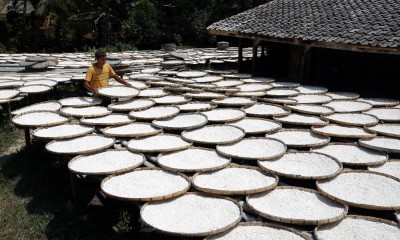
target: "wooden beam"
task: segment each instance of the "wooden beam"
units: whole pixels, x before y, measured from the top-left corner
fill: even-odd
[[[243,68],[243,42],[242,38],[239,38],[238,47],[238,71],[239,73],[242,72]]]

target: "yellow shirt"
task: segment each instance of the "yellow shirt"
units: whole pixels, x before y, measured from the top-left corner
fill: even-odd
[[[109,81],[110,77],[112,77],[116,75],[116,74],[112,68],[109,64],[104,64],[102,69],[98,68],[94,65],[90,67],[89,68],[86,74],[85,80],[89,82],[90,86],[96,89],[103,87],[105,87],[109,85]]]

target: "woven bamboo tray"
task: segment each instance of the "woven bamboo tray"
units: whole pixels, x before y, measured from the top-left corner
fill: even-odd
[[[238,86],[237,87],[240,91],[241,92],[261,92],[269,90],[273,88],[271,85],[267,84],[262,84],[250,83],[246,83]]]
[[[238,142],[225,145],[218,145],[216,148],[217,152],[225,156],[238,159],[249,160],[268,160],[276,158],[281,156],[286,153],[287,148],[284,142],[281,141],[281,140],[263,137],[261,138],[246,138],[239,141]]]
[[[364,113],[372,115],[376,117],[380,120],[384,122],[400,122],[400,109],[396,108],[375,108],[365,112]]]
[[[324,136],[314,133],[307,129],[280,129],[278,132],[270,134],[266,134],[266,138],[267,137],[278,139],[282,141],[289,147],[299,148],[300,147],[313,147],[322,146],[327,144],[330,142],[330,138],[325,136]]]
[[[329,92],[325,94],[330,97],[334,100],[354,100],[359,98],[360,96],[359,94],[350,92]]]
[[[100,105],[102,102],[102,100],[98,98],[86,97],[70,97],[72,98],[68,98],[60,99],[59,101],[62,105],[64,107],[86,107]]]
[[[77,124],[73,124],[69,123],[71,124],[56,125],[58,126],[48,127],[44,127],[36,129],[32,132],[32,136],[37,139],[50,140],[62,140],[70,138],[74,138],[87,135],[93,133],[95,129],[94,128],[94,127],[85,126]],[[58,136],[52,135],[48,135],[49,132],[53,133],[61,130],[61,132]],[[79,128],[79,131],[75,130],[75,132],[70,128],[75,128]],[[46,134],[47,131],[47,136]]]
[[[247,134],[255,134],[268,133],[276,131],[282,128],[282,124],[281,123],[270,120],[263,118],[246,117],[240,120],[234,122],[226,123],[229,125],[238,127],[242,128],[245,132]]]
[[[333,108],[336,113],[353,113],[367,111],[371,109],[372,107],[372,105],[368,103],[358,101],[346,100],[336,100],[329,103],[323,105],[326,106]]]
[[[256,98],[253,98],[259,102],[263,102],[277,104],[289,106],[287,105],[296,105],[298,104],[297,100],[292,99],[288,98],[266,98],[254,97]]]
[[[207,102],[192,102],[188,103],[176,106],[183,112],[192,112],[205,111],[213,109],[217,107],[216,105],[213,105]]]
[[[343,168],[342,163],[338,160],[326,154],[320,153],[316,153],[304,151],[297,151],[293,152],[288,152],[284,155],[278,158],[273,161],[258,161],[258,165],[263,169],[274,174],[290,178],[301,179],[323,179],[330,178],[337,175],[341,172]],[[311,155],[323,157],[325,159],[308,160],[306,159]],[[325,167],[330,168],[329,171],[326,168],[323,173],[320,167]],[[306,173],[303,171],[311,171],[315,173]],[[296,157],[295,155],[301,155]]]
[[[238,91],[240,92],[229,93],[230,96],[239,97],[249,97],[251,98],[256,97],[260,97],[268,95],[266,91],[262,91],[246,92],[242,92]]]
[[[289,98],[295,100],[299,103],[297,104],[323,104],[328,103],[332,101],[332,98],[326,95],[320,94],[303,94],[293,97]]]
[[[151,88],[147,89],[140,91],[139,96],[140,97],[152,98],[163,97],[169,95],[170,93],[162,88]]]
[[[202,112],[203,114],[207,116],[208,121],[214,123],[224,123],[236,121],[242,119],[246,117],[246,113],[242,110],[237,109],[233,108],[219,108],[208,111]]]
[[[41,80],[35,80],[29,81],[24,83],[23,86],[39,85],[43,85],[53,88],[51,87],[55,87],[58,83],[56,81],[52,80],[43,79]]]
[[[228,97],[225,95],[220,93],[210,92],[201,92],[199,93],[188,93],[184,94],[185,96],[189,98],[200,99],[222,99]]]
[[[155,103],[153,100],[149,99],[136,99],[132,100],[129,100],[127,101],[110,104],[108,107],[109,110],[114,111],[137,111],[152,107],[153,105],[154,107]]]
[[[242,211],[240,205],[235,201],[229,198],[210,195],[203,193],[194,193],[190,192],[177,198],[155,203],[146,203],[141,209],[140,214],[143,221],[154,228],[158,231],[165,234],[186,237],[202,237],[223,232],[235,226],[240,222],[242,215]],[[166,209],[169,205],[173,209],[172,205],[176,202],[178,202],[181,208],[176,209],[175,213],[165,217],[161,215],[157,219],[163,219],[167,222],[176,222],[185,224],[186,226],[174,227],[178,229],[162,229],[154,224],[151,223],[146,215],[149,208],[156,206],[160,206],[161,209],[156,211],[157,214],[170,211]],[[218,220],[213,217],[216,216],[227,216],[231,214],[232,219],[226,220],[222,226],[210,226],[211,230],[199,230],[195,231],[191,230],[184,230],[190,226],[194,226],[192,222],[213,223]],[[231,206],[222,213],[215,214],[220,209],[206,209],[206,206],[214,208],[218,205],[211,199],[221,200],[225,201],[225,205],[230,204]],[[184,203],[182,199],[189,199],[188,196],[197,196],[193,199],[199,203],[191,203],[190,206],[194,206],[193,211],[187,212],[181,212],[189,203]],[[188,217],[188,214],[196,214],[197,216]],[[234,208],[236,213],[232,214]],[[200,219],[200,215],[203,219]]]
[[[187,78],[197,78],[206,76],[207,74],[206,72],[194,71],[182,71],[184,72],[180,72],[176,74],[178,77]]]
[[[183,104],[187,103],[191,101],[191,98],[183,97],[185,96],[175,95],[168,95],[170,96],[166,96],[158,98],[153,98],[152,100],[156,102],[156,104],[163,104],[174,105]]]
[[[158,134],[158,135],[137,139],[133,139],[129,141],[128,145],[128,149],[134,152],[159,152],[157,153],[169,152],[187,149],[193,144],[182,139],[179,135],[167,134]],[[163,142],[164,146],[160,144]]]
[[[358,101],[365,102],[370,104],[374,107],[392,107],[400,104],[400,101],[392,99],[378,98],[359,98]]]
[[[19,95],[21,91],[12,89],[7,89],[5,90],[0,90],[0,99],[11,99]]]
[[[191,185],[190,179],[183,174],[177,173],[168,172],[159,168],[137,168],[132,171],[120,174],[121,175],[113,175],[106,178],[102,181],[101,186],[102,191],[108,196],[114,199],[126,201],[143,201],[150,202],[164,200],[176,197],[185,194],[189,189]],[[152,197],[145,194],[137,196],[122,196],[122,194],[118,194],[107,186],[111,180],[112,182],[115,179],[125,178],[123,177],[125,176],[137,174],[153,174],[150,172],[162,172],[168,175],[173,175],[176,177],[175,181],[179,180],[182,185],[185,181],[185,186],[179,186],[179,189],[174,189],[176,190],[168,189],[172,192],[160,195],[155,193]],[[146,190],[142,188],[145,188],[149,191],[160,189],[166,190],[166,188],[170,187],[169,184],[173,184],[172,180],[167,177],[158,176],[159,178],[152,182],[148,181],[144,178],[135,179],[135,181],[130,181],[124,184],[128,190],[129,188],[131,193],[138,194],[139,190],[140,191]],[[152,179],[155,179],[156,174]],[[121,183],[119,188],[122,188]]]
[[[251,78],[252,76],[251,74],[239,73],[233,73],[231,74],[227,74],[221,75],[225,78],[242,79]]]
[[[297,105],[287,105],[286,107],[291,110],[297,112],[305,114],[316,115],[326,115],[333,114],[334,112],[333,108],[318,105],[308,104],[299,104]]]
[[[388,159],[388,155],[386,153],[362,147],[354,143],[331,143],[327,145],[322,147],[311,148],[311,151],[326,154],[337,159],[345,165],[352,166],[368,166],[377,165],[385,163]]]
[[[296,88],[296,91],[297,89],[300,93],[301,94],[323,94],[329,91],[328,90],[328,89],[324,87],[316,86],[301,85]]]
[[[218,170],[223,168],[227,166],[232,161],[228,158],[219,154],[213,149],[196,147],[190,147],[190,148],[180,151],[169,153],[163,153],[157,156],[157,162],[161,167],[174,172],[204,172]]]
[[[400,138],[400,124],[394,123],[381,123],[374,126],[364,127],[367,131],[373,132],[378,134],[381,135]]]
[[[290,114],[290,110],[287,109],[279,105],[263,103],[257,103],[249,107],[245,107],[241,109],[246,112],[246,114],[250,116],[261,117],[280,116],[286,116]]]
[[[262,171],[258,167],[235,165],[231,165],[217,171],[202,173],[197,173],[192,177],[192,181],[193,187],[200,191],[208,193],[226,195],[245,195],[263,192],[274,188],[277,186],[279,179],[277,176],[268,174]],[[249,186],[242,188],[238,186],[242,185],[247,182],[251,182],[258,186]],[[228,172],[228,175],[224,177],[222,172]],[[229,173],[230,170],[234,170],[237,169],[236,172]],[[211,180],[211,183],[204,183]],[[240,170],[245,171],[240,174]],[[225,181],[225,184],[221,184],[221,182]],[[236,189],[226,189],[230,187]],[[207,177],[210,180],[206,180]]]
[[[324,195],[336,201],[356,207],[361,208],[379,210],[400,210],[400,180],[388,175],[376,172],[367,171],[345,170],[335,177],[331,179],[321,180],[317,181],[317,189]],[[357,177],[357,179],[351,179],[345,176],[351,174]],[[367,180],[371,182],[359,182],[362,180],[361,176],[364,176],[364,180]],[[393,185],[389,188],[389,181]],[[334,191],[333,189],[328,190],[329,187],[334,187]],[[336,193],[341,190],[343,193]],[[358,199],[355,199],[355,194]],[[333,186],[329,185],[333,184]]]
[[[103,175],[118,174],[130,171],[138,167],[143,164],[145,160],[145,156],[143,154],[133,153],[124,149],[111,149],[99,153],[87,155],[80,155],[76,157],[69,161],[68,166],[69,170],[74,173],[78,174],[87,175]],[[99,168],[104,162],[110,162],[108,166],[104,166]],[[128,159],[130,161],[122,164],[121,161]],[[81,161],[88,166],[83,165],[83,167]],[[118,156],[122,154],[125,154],[125,156]],[[90,167],[92,169],[89,172]]]
[[[153,87],[171,87],[176,88],[181,86],[180,84],[167,81],[148,81],[148,85],[149,84]]]
[[[162,132],[162,129],[155,128],[149,123],[137,122],[121,126],[112,127],[108,127],[101,130],[102,132],[105,136],[121,138],[129,138],[146,137],[156,135]]]
[[[22,86],[26,82],[24,81],[2,81],[4,82],[0,82],[0,89],[16,88]]]
[[[386,240],[387,239],[391,239],[395,240],[400,238],[400,229],[396,223],[388,220],[366,216],[348,215],[342,221],[338,222],[325,224],[320,226],[317,226],[314,231],[314,235],[317,240],[328,240],[350,238],[353,240],[378,239],[384,236]],[[381,229],[383,227],[386,229]]]
[[[198,83],[208,83],[217,82],[223,80],[223,77],[219,76],[203,76],[205,77],[200,77],[192,79],[194,80]]]
[[[367,131],[362,128],[357,127],[343,126],[333,124],[329,124],[321,127],[314,126],[310,128],[312,132],[325,136],[332,137],[349,138],[353,139],[355,138],[368,139],[373,138],[377,135],[375,134]]]
[[[215,88],[218,86],[212,83],[199,83],[195,82],[197,83],[188,84],[185,86],[192,88],[199,89],[203,89],[205,90]]]
[[[396,138],[388,137],[379,137],[381,136],[370,139],[361,139],[358,141],[359,145],[364,146],[364,147],[380,151],[384,151],[390,153],[400,153],[400,139]]]
[[[271,223],[259,222],[241,222],[234,228],[225,232],[207,237],[205,240],[214,240],[221,239],[219,240],[230,239],[242,239],[255,240],[262,239],[262,237],[271,236],[275,236],[279,239],[304,240],[311,240],[313,239],[301,232],[292,228],[287,227],[280,225]]]
[[[113,86],[111,87],[107,87],[99,88],[98,91],[100,95],[111,98],[132,98],[138,96],[140,92],[141,91],[137,89],[132,87],[118,86]]]
[[[47,92],[51,90],[51,87],[50,87],[46,85],[31,85],[27,86],[23,86],[18,89],[21,93],[32,94],[36,94],[43,93]]]
[[[133,122],[136,120],[130,119],[128,115],[122,114],[111,114],[103,117],[93,118],[84,118],[80,119],[80,122],[85,125],[102,126],[116,126],[128,124]]]
[[[278,117],[274,116],[273,119],[284,124],[298,125],[305,126],[324,126],[329,124],[329,122],[325,121],[320,118],[316,116],[305,115],[305,114],[290,113],[290,114],[286,116],[282,116]]]
[[[173,130],[186,130],[201,127],[207,124],[208,120],[207,116],[201,113],[187,113],[185,114],[180,114],[172,118],[163,120],[154,120],[152,123],[153,126],[164,129]]]
[[[391,159],[381,165],[369,166],[368,169],[369,171],[373,171],[378,172],[389,175],[400,180],[400,160],[398,159]]]
[[[243,138],[245,134],[244,130],[238,127],[226,125],[220,125],[207,125],[197,129],[184,131],[181,135],[183,139],[192,142],[204,144],[227,144],[232,143],[238,141]]]
[[[106,116],[111,114],[112,112],[107,109],[108,108],[97,106],[92,106],[90,107],[84,107],[80,108],[74,107],[65,107],[60,109],[60,113],[66,116],[80,118],[90,118],[101,117]]]
[[[270,84],[275,88],[296,88],[300,86],[300,83],[294,82],[274,82]]]
[[[236,87],[240,85],[243,85],[244,83],[243,81],[237,80],[222,80],[224,81],[214,82],[214,83],[217,87],[221,88]]]
[[[196,83],[195,80],[194,80],[187,78],[182,78],[170,77],[166,77],[166,80],[172,82],[182,84],[192,84]]]
[[[146,120],[157,120],[169,118],[173,117],[179,114],[180,110],[178,107],[172,106],[156,106],[144,110],[138,111],[133,111],[128,114],[132,117],[132,118]]]
[[[63,140],[54,140],[49,143],[45,146],[46,150],[52,153],[62,155],[73,155],[88,154],[98,152],[109,148],[114,145],[115,141],[113,138],[110,138],[99,135],[87,135],[85,136],[71,139]],[[101,145],[97,146],[92,146],[96,144],[95,143],[96,139],[100,139],[100,137],[104,141]],[[66,150],[66,146],[71,147],[71,150]],[[83,143],[89,145],[83,148]],[[57,148],[63,148],[61,149],[55,149]]]
[[[38,111],[52,111],[57,112],[60,108],[61,110],[61,104],[57,101],[47,101],[35,104],[34,104],[18,109],[11,112],[12,115],[16,115],[29,112]]]
[[[257,83],[262,84],[271,83],[275,82],[275,79],[274,78],[262,77],[251,77],[253,78],[248,78],[242,79],[240,80],[246,83]]]
[[[223,70],[209,69],[211,70],[206,70],[204,71],[210,74],[216,75],[231,74],[235,72],[235,70]]]
[[[59,114],[55,112],[49,111],[35,111],[33,112],[27,112],[17,115],[12,118],[12,122],[16,125],[20,127],[29,127],[27,128],[33,127],[31,128],[40,127],[47,127],[59,125],[70,121],[70,119]],[[50,119],[50,117],[52,118],[54,119]]]
[[[328,198],[324,197],[317,191],[310,189],[297,187],[285,186],[279,186],[274,189],[265,192],[247,196],[246,198],[246,202],[251,210],[263,217],[279,222],[302,225],[318,225],[332,222],[339,221],[344,218],[347,214],[348,210],[348,206],[343,204],[334,202]],[[271,206],[272,202],[266,203],[267,202],[262,203],[267,205],[269,209],[260,209],[255,206],[254,198],[264,197],[269,194],[274,194],[282,191],[289,191],[289,193],[293,194],[297,191],[303,192],[307,194],[312,194],[320,196],[317,201],[314,202],[312,207],[315,208],[318,206],[314,205],[317,202],[322,203],[319,210],[313,210],[317,213],[321,213],[322,204],[325,207],[331,207],[335,209],[335,213],[326,214],[324,217],[316,217],[314,216],[307,219],[303,217],[293,217],[283,216],[285,212],[289,211],[291,215],[296,215],[295,209],[290,209],[296,206],[287,205],[285,209],[282,209],[283,212],[278,213],[282,215],[274,215],[277,213],[272,213],[271,210],[275,206]],[[311,212],[310,200],[304,199],[299,199],[300,195],[295,197],[295,202],[303,205],[300,210],[307,211],[308,214],[310,210]],[[282,203],[283,200],[286,204],[289,202],[289,198],[286,196],[284,200],[278,198],[274,205]],[[335,208],[341,208],[340,212]],[[269,213],[263,211],[270,211]]]
[[[216,87],[218,88],[213,88],[207,89],[207,91],[214,92],[218,92],[228,94],[236,93],[240,91],[239,90],[238,88],[230,87]]]
[[[377,125],[379,121],[375,116],[367,114],[359,113],[336,113],[329,115],[325,116],[321,116],[322,119],[332,122],[345,125],[354,126],[362,126],[360,127],[368,126],[372,126]]]
[[[294,89],[274,89],[267,91],[267,92],[266,96],[271,97],[293,97],[298,95],[301,93],[298,90]]]

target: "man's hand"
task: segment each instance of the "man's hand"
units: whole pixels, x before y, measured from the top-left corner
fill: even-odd
[[[93,88],[93,91],[92,92],[94,97],[99,97],[99,93],[97,89]]]
[[[126,82],[124,85],[127,87],[133,87],[130,83]]]

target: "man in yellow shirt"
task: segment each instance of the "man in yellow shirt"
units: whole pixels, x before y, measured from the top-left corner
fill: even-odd
[[[106,64],[106,53],[98,49],[95,54],[96,63],[91,66],[87,71],[84,83],[84,87],[89,91],[93,93],[93,96],[98,97],[98,88],[105,87],[109,85],[109,78],[113,78],[120,83],[128,87],[132,87],[132,85],[127,82],[117,75],[109,64]]]

